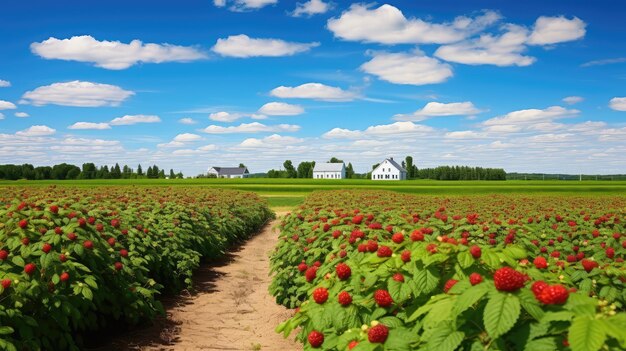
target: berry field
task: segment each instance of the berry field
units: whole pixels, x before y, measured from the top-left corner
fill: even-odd
[[[160,187],[12,187],[2,188],[0,203],[0,350],[52,350],[75,349],[84,345],[84,336],[112,325],[130,327],[150,321],[164,310],[157,298],[163,294],[173,294],[192,285],[192,273],[203,261],[221,257],[232,244],[248,238],[274,216],[266,201],[252,193],[228,190],[178,187],[174,188]]]
[[[527,351],[566,350],[626,350],[626,229],[623,221],[626,214],[626,198],[618,196],[598,196],[594,197],[498,195],[436,197],[407,195],[382,191],[344,191],[313,192],[301,206],[282,219],[280,241],[271,258],[271,266],[274,276],[270,291],[278,303],[295,309],[293,316],[278,326],[277,331],[287,336],[295,332],[304,349],[343,350],[512,350]]]

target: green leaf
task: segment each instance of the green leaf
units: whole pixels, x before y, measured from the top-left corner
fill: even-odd
[[[555,338],[547,337],[529,341],[524,347],[524,351],[540,351],[553,350],[557,350]]]
[[[422,269],[418,269],[418,270],[414,278],[415,282],[416,291],[416,295],[428,294],[434,290],[437,286],[439,282],[439,279],[435,273],[432,268],[426,268]]]
[[[577,316],[573,321],[569,329],[568,338],[572,351],[597,351],[604,343],[606,337],[604,325],[601,320],[597,320],[589,316]]]
[[[82,295],[89,300],[92,300],[93,296],[92,290],[87,287],[83,287],[82,291]]]
[[[457,300],[453,308],[453,315],[457,316],[466,310],[471,307],[481,299],[489,290],[488,284],[483,283],[471,287],[464,292],[458,296]]]
[[[6,326],[0,326],[0,335],[6,335],[11,334],[15,331],[14,330],[12,327]]]
[[[520,314],[521,310],[520,302],[517,296],[507,293],[494,293],[491,296],[485,308],[484,315],[484,322],[487,333],[493,338],[496,338],[508,332],[515,324]]]
[[[457,259],[460,266],[465,269],[471,266],[474,262],[475,261],[469,252],[470,251],[463,251],[458,254]]]
[[[16,265],[20,267],[24,267],[25,266],[25,262],[23,258],[20,256],[15,256],[12,258],[12,262]]]
[[[449,326],[444,324],[445,323],[440,323],[436,330],[432,333],[427,343],[428,351],[454,351],[462,342],[464,337],[464,333],[460,331],[456,331]]]

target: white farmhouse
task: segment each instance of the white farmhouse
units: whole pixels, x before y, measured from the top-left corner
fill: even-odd
[[[345,179],[345,166],[343,162],[341,163],[316,163],[314,167],[313,174],[314,179]]]
[[[393,158],[388,158],[382,162],[372,171],[371,176],[371,180],[406,180],[407,176],[407,171],[403,167],[393,160]]]
[[[245,167],[210,167],[208,170],[208,174],[214,176],[218,178],[247,178],[249,175],[249,170]]]

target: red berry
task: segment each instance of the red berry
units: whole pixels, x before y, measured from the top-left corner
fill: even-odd
[[[64,282],[68,281],[70,277],[69,273],[65,272],[63,272],[60,276],[60,280]]]
[[[77,239],[77,235],[74,233],[68,233],[67,236],[68,239],[72,241],[76,240]]]
[[[117,228],[120,226],[120,221],[117,219],[112,219],[110,223],[112,227]]]
[[[34,263],[29,263],[24,266],[24,272],[28,275],[32,275],[35,271],[37,267],[36,266]]]
[[[379,257],[392,257],[390,256],[394,253],[393,252],[390,247],[386,246],[381,246],[378,248],[377,255]]]
[[[351,304],[352,300],[352,296],[347,292],[346,291],[342,291],[342,292],[338,294],[338,301],[342,306],[346,306]]]
[[[62,228],[58,227],[56,227],[54,231],[55,231],[55,234],[60,235],[63,233],[63,232]]]
[[[581,262],[582,265],[586,272],[590,272],[595,268],[599,267],[599,264],[595,261],[584,259]]]
[[[23,229],[27,227],[28,225],[28,221],[25,219],[23,219],[18,222],[18,226]]]
[[[445,284],[443,289],[444,293],[448,293],[449,290],[457,283],[458,283],[458,280],[453,279],[449,279]]]
[[[536,268],[541,269],[545,269],[548,267],[547,260],[543,257],[541,256],[537,256],[533,261],[533,265],[534,264]]]
[[[85,227],[86,225],[86,220],[83,218],[79,218],[78,221],[79,226],[81,227]]]
[[[615,250],[613,248],[609,247],[610,248],[607,248],[605,252],[607,257],[611,259],[613,258],[615,254]]]
[[[361,224],[362,220],[363,220],[363,216],[361,215],[357,215],[352,218],[352,223],[355,224]]]
[[[340,280],[344,280],[348,279],[351,275],[351,270],[349,266],[347,264],[343,263],[339,263],[336,267],[336,271],[337,275]]]
[[[123,264],[120,262],[115,262],[114,265],[115,270],[119,271],[123,269]]]
[[[307,267],[306,263],[303,262],[298,265],[298,270],[301,272],[303,272],[307,270],[308,266]]]
[[[110,246],[114,246],[116,242],[116,239],[112,237],[108,239],[107,240],[107,241]]]
[[[9,279],[3,279],[1,282],[1,284],[4,289],[8,289],[11,285],[12,281]]]
[[[309,333],[308,337],[308,341],[312,348],[318,348],[323,344],[324,340],[324,334],[318,331],[314,330]]]
[[[521,273],[510,267],[504,267],[497,270],[494,274],[494,283],[497,290],[504,291],[515,291],[523,287],[526,280],[527,280],[527,276]]]
[[[28,237],[25,237],[21,239],[22,244],[25,246],[29,245],[30,241]]]
[[[549,286],[546,282],[542,281],[535,281],[531,286],[531,290],[535,296],[537,298],[544,289]]]
[[[326,302],[329,296],[328,291],[326,288],[321,287],[316,289],[315,289],[312,295],[315,302],[319,304],[322,304]]]
[[[424,239],[424,234],[419,230],[414,230],[411,234],[411,240],[414,241],[423,241]]]
[[[85,240],[83,244],[84,248],[89,249],[93,249],[93,242],[89,240]]]
[[[96,225],[96,229],[99,233],[100,232],[104,231],[104,227],[103,224],[99,223]]]
[[[55,213],[55,214],[58,213],[59,209],[59,207],[55,205],[51,205],[50,208],[50,212]]]
[[[0,260],[2,261],[6,260],[9,254],[8,251],[4,250],[0,250]]]
[[[119,252],[121,257],[128,257],[128,250],[124,249],[121,249]]]
[[[310,267],[306,270],[305,275],[307,282],[310,282],[316,278],[316,274],[318,267],[314,266],[312,267]]]
[[[386,340],[388,336],[389,332],[388,328],[383,324],[379,324],[370,328],[368,331],[368,339],[370,343],[384,343]]]
[[[480,258],[482,253],[481,254],[481,249],[479,246],[475,245],[473,245],[469,250],[471,255],[476,259]]]
[[[404,282],[405,280],[404,281],[404,276],[400,273],[395,273],[392,278],[393,278],[394,281],[400,282]]]
[[[401,257],[402,261],[406,263],[411,261],[411,251],[407,250],[406,250],[401,253]]]
[[[67,259],[66,255],[64,254],[60,254],[59,259],[61,262],[65,262]]]
[[[482,282],[483,281],[483,277],[478,273],[473,273],[471,274],[470,274],[469,278],[471,285],[476,285]]]
[[[96,219],[93,217],[89,217],[87,221],[90,225],[93,225],[95,223]]]
[[[569,291],[563,285],[557,284],[555,285],[550,285],[544,288],[537,297],[539,301],[545,304],[564,304],[567,300],[569,295]]]
[[[49,253],[51,251],[52,247],[49,243],[44,243],[42,247],[42,251],[45,253]]]
[[[395,243],[399,244],[403,242],[404,240],[404,235],[401,233],[396,233],[392,235],[392,241]]]
[[[348,345],[348,349],[351,350],[359,344],[359,342],[355,340],[352,340]]]
[[[388,291],[380,289],[376,290],[374,294],[374,298],[377,304],[381,307],[388,307],[392,305],[393,301],[392,297],[391,296]]]

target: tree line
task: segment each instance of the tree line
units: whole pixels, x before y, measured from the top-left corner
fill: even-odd
[[[314,161],[304,161],[299,163],[296,168],[291,160],[286,160],[283,164],[283,169],[278,170],[272,169],[267,172],[267,178],[313,178],[313,172],[316,162]],[[363,176],[355,174],[352,164],[348,163],[346,167],[346,178],[350,179],[353,178],[360,178]],[[332,163],[343,163],[343,160],[333,157],[327,162]]]
[[[12,164],[0,165],[0,179],[7,180],[17,180],[21,179],[34,180],[64,180],[87,179],[140,179],[144,178],[153,179],[166,179],[166,171],[155,165],[149,167],[145,172],[140,164],[134,169],[126,165],[120,167],[118,163],[111,167],[105,165],[98,167],[93,163],[85,163],[80,167],[70,164],[62,163],[51,166],[43,166],[35,167],[31,164],[15,165]],[[184,175],[180,172],[176,173],[171,168],[168,175],[170,179],[177,178],[182,179]]]

